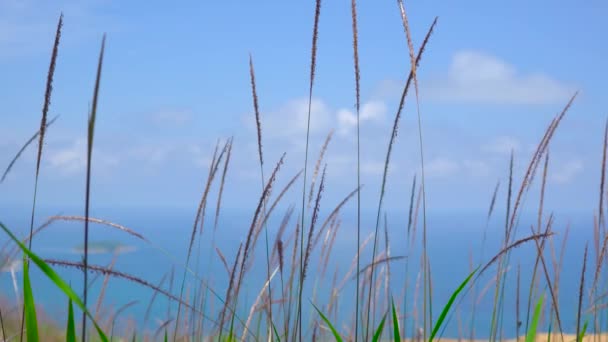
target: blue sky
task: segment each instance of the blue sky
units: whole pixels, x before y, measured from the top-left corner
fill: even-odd
[[[58,209],[82,205],[83,199],[87,108],[91,99],[97,55],[103,31],[107,33],[107,47],[101,89],[93,166],[93,206],[195,207],[202,191],[216,140],[234,136],[235,148],[224,199],[224,207],[254,209],[261,189],[248,69],[248,53],[253,54],[260,104],[267,176],[283,151],[288,155],[278,181],[282,185],[303,166],[313,2],[262,1],[258,2],[190,1],[170,7],[160,2],[129,1],[47,2],[5,0],[0,2],[0,165],[2,170],[39,124],[46,76],[56,22],[62,10],[65,18],[50,113],[62,115],[49,131],[44,149],[40,190],[40,205]],[[603,33],[608,31],[608,6],[604,1],[570,2],[479,1],[457,2],[407,1],[406,7],[417,47],[435,15],[440,19],[419,71],[429,209],[486,209],[495,183],[507,176],[509,152],[515,150],[517,182],[546,126],[577,89],[582,92],[552,142],[547,206],[552,210],[583,210],[589,213],[596,209],[603,128],[608,112],[605,82],[608,47],[603,42]],[[377,202],[383,161],[400,90],[409,69],[409,57],[397,5],[394,1],[361,1],[359,15],[362,103],[362,174],[364,207],[373,209]],[[317,71],[311,128],[311,160],[315,160],[321,144],[331,129],[335,132],[327,154],[328,169],[325,203],[330,207],[355,187],[354,84],[349,1],[327,1],[322,5]],[[407,208],[411,178],[420,171],[414,96],[408,97],[388,179],[387,207],[398,211]],[[0,187],[0,205],[28,206],[31,200],[36,150],[32,147]],[[287,202],[298,203],[300,184],[288,195]]]

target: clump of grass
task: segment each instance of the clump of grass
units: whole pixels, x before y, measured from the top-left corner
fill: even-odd
[[[396,113],[385,159],[380,194],[376,219],[372,258],[375,258],[376,253],[377,239],[379,228],[381,211],[385,192],[388,172],[393,145],[397,136],[398,131],[398,127],[406,97],[408,93],[410,85],[414,76],[414,71],[413,68],[410,72],[402,93],[398,108]],[[415,65],[418,65],[435,26],[437,22],[437,18],[435,18],[427,33],[419,50],[415,61]],[[370,307],[371,303],[371,286],[370,289],[367,300],[367,306]],[[366,335],[369,330],[369,313],[366,320]],[[374,274],[374,267],[372,267],[370,271],[370,279],[373,280]]]
[[[210,189],[219,167],[220,162],[228,149],[228,143],[224,145],[224,147],[218,157],[217,153],[219,142],[218,143],[211,164],[205,187],[200,201],[197,210],[188,247],[188,250],[185,264],[186,268],[184,270],[180,292],[180,300],[178,303],[177,316],[175,322],[175,327],[173,339],[176,339],[180,321],[181,307],[181,301],[183,298],[188,267],[191,257],[193,248],[196,238],[197,230],[201,236],[202,234],[207,201]]]
[[[269,339],[303,341],[303,337],[322,340],[329,336],[339,340],[366,340],[378,341],[382,339],[387,314],[392,317],[392,338],[397,341],[411,333],[413,340],[440,338],[454,312],[458,317],[459,335],[463,335],[456,299],[474,289],[470,337],[474,337],[475,311],[481,299],[491,287],[495,287],[490,340],[502,340],[507,298],[505,290],[512,251],[529,242],[535,242],[536,254],[528,296],[528,311],[525,319],[527,340],[534,340],[541,325],[544,296],[538,292],[542,282],[550,294],[549,327],[556,323],[562,339],[564,335],[559,306],[559,282],[569,226],[563,239],[559,260],[553,245],[554,213],[544,218],[550,141],[577,94],[548,126],[527,167],[520,188],[514,188],[514,153],[510,158],[503,239],[500,251],[484,263],[486,237],[490,219],[496,207],[500,181],[496,184],[489,205],[478,267],[471,261],[471,273],[452,295],[434,323],[433,311],[433,275],[427,245],[426,201],[423,139],[417,74],[420,60],[437,21],[435,17],[416,55],[404,3],[398,0],[411,65],[395,117],[385,159],[374,233],[361,242],[360,115],[361,94],[356,0],[351,0],[351,10],[357,129],[357,186],[321,221],[320,205],[326,184],[327,163],[325,156],[333,131],[329,133],[322,147],[308,185],[307,173],[313,89],[315,82],[321,0],[316,0],[311,50],[306,147],[303,169],[290,179],[270,204],[271,193],[278,173],[284,162],[285,154],[281,157],[269,178],[265,178],[262,137],[262,123],[252,56],[248,61],[255,119],[262,191],[244,242],[240,244],[232,265],[215,243],[223,193],[233,146],[233,137],[222,144],[218,140],[192,228],[179,296],[173,293],[173,270],[166,290],[163,286],[168,273],[156,284],[115,269],[116,257],[106,266],[89,265],[89,225],[94,224],[110,227],[151,245],[150,241],[141,234],[122,225],[90,216],[93,141],[105,43],[104,37],[99,58],[93,100],[89,114],[85,206],[85,216],[53,216],[34,231],[37,184],[46,129],[56,120],[47,121],[62,21],[60,17],[49,71],[41,124],[37,133],[23,146],[4,173],[1,182],[28,145],[39,139],[34,197],[29,237],[24,240],[31,248],[33,236],[59,221],[84,222],[84,258],[82,262],[39,258],[2,225],[17,247],[11,252],[6,244],[1,251],[9,250],[9,258],[21,251],[37,264],[69,297],[67,341],[76,340],[72,301],[83,311],[81,339],[87,339],[87,319],[93,322],[102,340],[108,340],[97,324],[103,315],[101,307],[110,278],[119,278],[152,290],[153,295],[146,309],[144,327],[148,321],[155,298],[160,294],[178,305],[176,318],[171,317],[171,306],[167,306],[167,317],[160,320],[152,336],[157,337],[164,331],[165,341],[169,338],[168,325],[175,324],[173,340],[193,340],[218,337],[222,341],[262,339],[266,330]],[[407,255],[394,255],[389,241],[388,216],[384,210],[384,251],[377,242],[392,151],[405,101],[412,83],[415,89],[421,169],[420,186],[415,175],[411,187],[406,236]],[[357,249],[350,267],[339,281],[337,268],[334,273],[326,306],[317,303],[317,288],[323,288],[330,257],[342,223],[341,209],[357,195]],[[228,285],[222,297],[210,285],[212,280],[198,276],[203,228],[211,186],[221,172],[221,176],[215,212],[209,264],[216,253],[227,274]],[[594,223],[596,262],[590,295],[596,335],[601,332],[598,315],[602,307],[603,294],[597,296],[608,240],[605,230],[604,195],[608,123],[605,130],[598,215]],[[246,321],[240,319],[238,302],[247,273],[252,267],[258,236],[264,230],[266,253],[266,280],[249,308]],[[301,175],[303,176],[302,207],[294,227],[291,223],[294,206],[288,208],[276,232],[273,245],[269,243],[269,218]],[[544,160],[536,223],[530,226],[531,235],[517,240],[516,232],[524,201]],[[40,328],[26,261],[24,276],[24,316],[18,324],[27,324],[27,330],[20,329],[33,341],[44,335]],[[318,271],[311,302],[321,319],[312,318],[305,329],[302,313],[305,282],[311,277],[311,256],[322,240]],[[421,261],[415,285],[413,308],[408,307],[409,256],[413,255],[420,207],[422,211]],[[82,271],[84,276],[84,293],[82,300],[60,279],[49,265]],[[406,259],[402,309],[397,308],[393,298],[392,263]],[[576,336],[581,341],[586,332],[587,322],[581,326],[583,311],[582,305],[588,249],[585,245],[578,301]],[[88,289],[95,281],[88,282],[88,272],[104,278],[93,317],[87,310]],[[353,299],[356,305],[352,323],[341,329],[337,323],[341,302]],[[517,264],[515,332],[519,337],[521,319],[522,267]],[[111,313],[107,325],[112,339],[117,318],[124,310],[136,304],[133,300]],[[482,275],[496,265],[496,274],[479,293],[477,286]],[[372,261],[362,267],[360,260],[361,254],[373,237]],[[189,267],[198,231],[199,245],[196,272]],[[11,329],[5,329],[6,311],[0,311],[2,338],[6,339]],[[212,293],[220,302],[219,315],[215,314],[212,299],[206,311],[207,299]],[[278,273],[280,277],[280,294],[273,296],[273,277]],[[353,279],[356,283],[355,299],[343,290]],[[545,257],[547,241],[550,245],[553,270],[548,267]],[[132,324],[124,333],[134,338],[142,334]],[[193,274],[196,282],[194,286],[186,286],[187,273]],[[204,329],[206,321],[213,324],[210,334]],[[282,305],[283,313],[278,310],[273,312],[273,305]],[[541,266],[544,278],[536,275]],[[418,305],[421,298],[422,302],[421,318]],[[415,330],[422,320],[422,331]],[[291,264],[287,253],[291,247]],[[268,325],[261,328],[265,317]],[[400,328],[400,313],[404,322]],[[374,320],[382,318],[378,326]],[[535,300],[534,313],[530,313]]]

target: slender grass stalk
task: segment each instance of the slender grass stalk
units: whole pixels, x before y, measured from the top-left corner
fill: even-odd
[[[328,134],[321,148],[319,155],[317,159],[311,180],[307,206],[308,210],[312,204],[313,199],[314,195],[315,184],[319,174],[324,157],[334,133],[332,129]]]
[[[226,271],[228,276],[230,276],[230,272],[231,272],[227,262],[226,258],[219,248],[216,246],[214,246],[214,249],[219,257]]]
[[[604,133],[603,155],[602,160],[602,165],[600,185],[599,204],[598,212],[599,211],[598,225],[603,225],[604,220],[603,208],[605,180],[607,151],[608,149],[608,120],[607,120]],[[597,282],[599,278],[601,270],[601,266],[606,252],[608,235],[604,231],[604,240],[601,249],[597,258],[592,289],[593,292],[597,286]]]
[[[318,217],[320,206],[321,195],[322,195],[324,189],[326,172],[327,165],[325,165],[317,193],[313,214],[310,225],[308,235],[305,256],[304,254],[303,273],[301,274],[299,288],[303,288],[304,282],[306,278],[308,266],[314,243],[313,241],[314,231]],[[314,293],[313,296],[314,299]]]
[[[88,280],[88,253],[89,231],[89,225],[90,195],[91,173],[92,156],[94,139],[94,135],[96,119],[98,99],[105,46],[106,36],[104,33],[102,40],[98,63],[97,67],[97,71],[91,110],[88,121],[87,163],[86,168],[85,212],[84,233],[83,283],[84,290],[83,299],[83,305],[87,307],[88,292],[87,288]],[[86,341],[86,327],[87,315],[83,312],[82,319],[82,342]]]
[[[584,252],[582,269],[581,274],[579,292],[578,300],[577,321],[576,331],[577,341],[578,342],[582,341],[580,328],[582,311],[582,304],[584,289],[585,275],[587,259],[588,246],[586,243]],[[597,330],[595,333],[599,333]]]
[[[386,311],[390,311],[390,299],[392,295],[390,283],[391,271],[390,267],[390,263],[386,264],[385,284],[386,306]],[[388,224],[387,215],[385,211],[384,218],[384,226],[385,248],[386,257],[391,258],[390,247],[388,229]]]
[[[421,185],[422,197],[423,219],[423,259],[425,259],[426,263],[430,264],[429,257],[427,251],[427,236],[426,199],[424,149],[422,125],[419,95],[419,89],[417,77],[417,70],[418,64],[416,60],[415,53],[411,36],[411,32],[406,13],[405,7],[402,0],[398,1],[402,22],[406,36],[415,90],[419,145],[419,149],[421,164]],[[424,275],[425,279],[423,283],[428,284],[428,311],[429,327],[433,327],[432,302],[432,292],[430,289],[430,275],[425,272]],[[427,309],[427,285],[425,285],[424,290],[423,312],[424,318],[424,339],[426,339],[427,333],[426,315]]]
[[[407,256],[390,256],[387,254],[383,257],[381,257],[375,260],[374,262],[367,265],[360,269],[358,272],[362,274],[369,271],[371,268],[381,264],[386,264],[388,268],[388,264],[389,266],[391,262],[407,259]],[[357,277],[355,275],[353,278]]]
[[[536,234],[525,237],[518,240],[503,248],[486,263],[480,270],[476,276],[477,280],[487,269],[498,261],[499,261],[501,257],[515,248],[519,247],[524,244],[531,241],[536,240],[547,238],[555,234],[551,232],[545,232],[547,233]]]
[[[256,308],[260,302],[264,294],[269,286],[272,279],[276,274],[279,268],[275,268],[275,270],[271,273],[270,278],[264,284],[254,303],[251,308],[247,319],[245,324],[243,334],[242,332],[241,342],[246,341],[246,334]],[[272,338],[272,334],[269,334],[269,338]],[[270,302],[267,306],[271,306]],[[271,320],[271,325],[274,324]],[[257,333],[256,336],[260,336]]]
[[[293,340],[296,340],[297,331],[291,331],[289,330],[292,316],[293,291],[294,293],[293,285],[296,269],[298,269],[297,264],[295,264],[300,262],[297,258],[297,254],[299,245],[301,222],[300,217],[298,217],[296,221],[296,225],[294,235],[294,243],[292,251],[291,265],[288,283],[289,294],[288,301],[288,315],[286,321],[286,336],[289,341],[290,332],[294,333],[293,334]],[[294,330],[295,326],[298,323],[294,323]]]
[[[498,181],[494,189],[490,202],[486,219],[482,241],[479,263],[482,263],[485,256],[485,249],[487,238],[487,233],[489,226],[490,220],[494,210],[496,202],[497,196],[500,186],[500,181]],[[475,336],[475,332],[474,325],[476,317],[477,310],[477,306],[475,304],[472,309],[472,314],[470,326],[470,340],[474,340]],[[478,287],[475,283],[473,298],[477,297]]]
[[[197,210],[188,247],[185,266],[181,286],[176,318],[173,340],[177,339],[177,334],[179,326],[181,313],[181,304],[185,288],[186,276],[189,270],[188,266],[192,255],[192,251],[196,237],[197,230],[201,236],[202,235],[204,224],[205,213],[208,195],[213,181],[218,170],[220,162],[229,147],[227,142],[218,157],[217,155],[217,149],[220,143],[218,142],[210,167],[205,187],[200,201]],[[196,307],[196,304],[191,307]]]
[[[511,153],[509,165],[509,176],[506,207],[505,226],[504,246],[509,245],[509,222],[511,210],[513,183],[514,150],[511,150]],[[502,297],[498,296],[502,282],[500,277],[497,277],[491,322],[490,331],[490,340],[493,341],[496,339],[497,323],[497,314],[502,302]],[[502,270],[505,266],[501,255],[501,259],[497,268],[497,275],[502,274]]]
[[[354,65],[355,83],[356,113],[357,121],[356,125],[357,127],[357,188],[361,188],[360,171],[360,69],[359,64],[358,41],[357,8],[356,0],[351,0],[351,13],[352,23],[353,45],[353,55]],[[360,277],[359,279],[360,262],[359,253],[357,253],[357,268],[356,291],[355,320],[355,332],[354,341],[358,342],[359,324],[359,307]],[[357,246],[359,246],[361,241],[361,202],[360,193],[358,190],[357,195]]]
[[[534,294],[534,290],[538,290],[537,287],[537,271],[541,255],[537,254],[536,260],[533,269],[528,298],[527,310],[526,319],[526,329],[527,331],[531,310],[532,302]],[[541,229],[542,219],[542,214],[545,191],[545,186],[546,182],[549,159],[549,154],[547,151],[545,158],[545,162],[543,172],[543,178],[542,182],[538,215],[537,222],[537,233],[540,233]],[[544,251],[545,241],[544,239],[541,245],[541,252]]]
[[[0,306],[0,330],[2,333],[2,339],[5,340],[7,339],[7,337],[6,333],[4,320],[2,312],[2,308]]]
[[[219,333],[221,338],[222,329],[224,324],[226,310],[230,304],[231,300],[231,296],[233,293],[233,286],[234,284],[236,271],[241,253],[242,249],[242,244],[240,244],[233,265],[232,269],[230,273],[230,278],[228,286],[226,289],[225,301],[220,315],[219,328]]]
[[[608,152],[608,119],[605,124],[602,155],[601,173],[599,193],[598,208],[599,215],[597,223],[598,227],[598,235],[601,228],[604,237],[607,236],[604,214],[604,198],[606,174],[606,164]],[[600,254],[604,253],[604,248],[602,245],[602,250],[599,249],[599,236],[597,236],[595,241],[596,245],[596,250],[597,256],[596,265],[590,297],[592,298],[597,291],[597,282],[603,261],[603,256]],[[600,324],[597,311],[593,313],[594,332],[600,331]]]
[[[108,284],[110,278],[109,275],[105,275],[103,283],[97,301],[96,305],[95,314],[94,316],[96,320],[100,319],[101,308],[105,294]],[[118,254],[115,253],[113,256],[108,268],[112,269],[114,266],[118,258]]]
[[[46,83],[44,100],[38,137],[39,137],[36,164],[34,187],[30,223],[30,235],[33,231],[35,216],[38,185],[44,140],[47,124],[47,116],[51,101],[52,90],[52,86],[58,53],[58,49],[61,36],[61,31],[63,24],[63,13],[61,13],[58,22],[51,57]],[[22,312],[20,334],[20,342],[23,338],[25,316],[25,312]],[[28,244],[28,249],[32,250],[32,240],[30,240]],[[27,259],[23,262],[28,263]]]
[[[286,294],[285,292],[284,273],[285,262],[284,259],[284,245],[283,240],[279,239],[276,244],[277,249],[277,253],[279,261],[280,280],[281,284],[281,298],[285,298]],[[287,310],[286,301],[282,301],[283,316],[283,320],[286,320],[287,316]],[[274,322],[272,322],[275,330],[277,329],[274,326]],[[285,333],[287,330],[285,328]]]
[[[516,290],[516,309],[515,316],[516,314],[515,324],[516,334],[516,338],[519,338],[520,334],[521,321],[520,320],[520,301],[521,269],[521,265],[522,264],[518,263],[517,271]]]
[[[157,297],[157,291],[153,292],[152,296],[149,302],[148,303],[144,316],[143,327],[146,327],[150,317],[151,309]],[[157,286],[158,288],[162,288],[164,284],[164,283],[167,279],[168,273],[165,273],[159,282]]]
[[[115,314],[113,315],[112,320],[110,332],[110,340],[114,339],[113,338],[113,336],[114,328],[116,323],[116,319],[120,316],[120,314],[129,308],[135,305],[140,301],[137,300],[133,300],[119,307]]]
[[[509,222],[509,226],[507,232],[509,236],[513,236],[512,232],[516,221],[515,219],[517,215],[524,193],[528,190],[532,183],[534,175],[542,158],[548,147],[550,141],[562,120],[572,105],[579,92],[575,92],[561,112],[553,119],[546,131],[534,154],[532,159],[529,164],[523,180],[514,202],[513,209],[511,213],[511,218]]]
[[[252,95],[257,131],[257,137],[258,153],[260,166],[261,184],[262,190],[264,190],[265,183],[262,141],[262,132],[261,123],[255,77],[255,72],[252,57],[250,53],[249,58],[250,79]],[[267,281],[269,284],[267,287],[269,301],[268,312],[268,322],[267,326],[270,327],[273,322],[272,305],[272,287],[270,284],[271,273],[270,266],[270,254],[269,249],[268,228],[265,222],[263,226],[265,236],[265,240],[267,272]],[[266,217],[266,199],[264,199],[262,210],[263,217]],[[269,336],[272,340],[272,335]]]
[[[227,141],[227,150],[226,157],[224,163],[222,175],[220,183],[220,188],[218,194],[215,216],[214,221],[214,233],[217,229],[219,217],[224,187],[231,155],[233,144],[233,136]]]
[[[315,7],[314,22],[312,39],[309,88],[306,140],[303,178],[302,199],[301,222],[302,228],[300,232],[300,267],[299,271],[300,279],[300,284],[298,296],[298,302],[296,322],[296,334],[299,334],[299,341],[302,342],[302,303],[304,270],[304,231],[305,215],[306,189],[308,157],[310,134],[310,128],[312,105],[312,99],[315,76],[317,53],[318,29],[321,10],[321,0],[316,0]]]
[[[256,224],[258,221],[262,208],[264,202],[268,197],[276,178],[278,172],[284,161],[285,153],[284,153],[275,167],[262,193],[252,220],[249,231],[247,235],[245,246],[243,250],[243,256],[239,273],[236,284],[235,295],[235,307],[243,280],[249,255],[252,249],[252,239]]]
[[[229,147],[229,139],[225,144],[218,158],[218,151],[220,144],[220,140],[218,139],[209,168],[209,172],[206,185],[203,194],[202,205],[200,213],[200,225],[198,229],[199,236],[198,241],[195,269],[196,273],[200,271],[200,266],[202,238],[206,215],[208,197],[212,184],[220,165],[222,157],[226,154]],[[202,288],[201,287],[193,286],[193,305],[194,307],[198,306],[200,301],[201,310],[204,311],[207,304],[207,291],[201,296]],[[196,330],[200,328],[196,325],[203,322],[199,321],[192,325],[191,334],[191,338],[195,339]],[[207,259],[208,266],[210,265],[213,259],[213,254],[212,249],[209,249],[209,255]],[[212,247],[215,243],[215,225],[212,234]],[[196,239],[196,233],[191,238]],[[194,317],[194,312],[191,312],[191,316]]]
[[[408,247],[408,254],[412,255],[413,243],[411,239],[411,230],[413,221],[414,207],[416,184],[416,175],[414,175],[412,182],[410,197],[410,201],[408,214],[408,218],[406,239],[406,243]],[[405,330],[407,326],[407,314],[404,313],[407,312],[407,306],[409,274],[409,257],[406,261],[405,270],[405,282],[403,298],[403,308],[404,312],[403,319],[403,333],[405,336]]]

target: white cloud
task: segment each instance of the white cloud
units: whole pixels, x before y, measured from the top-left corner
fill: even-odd
[[[262,134],[263,138],[286,138],[295,145],[301,143],[306,133],[308,121],[308,98],[299,98],[287,102],[277,109],[266,112],[261,111]],[[324,136],[332,129],[336,129],[338,135],[344,137],[351,134],[356,126],[356,115],[353,110],[342,108],[337,110],[332,108],[323,100],[316,98],[312,102],[311,108],[310,129],[311,136]],[[363,103],[361,107],[360,119],[361,123],[383,122],[387,112],[386,104],[382,101],[374,100]],[[253,114],[248,114],[243,118],[250,128],[255,129],[255,123]]]
[[[49,148],[46,158],[51,167],[57,170],[64,175],[71,175],[85,171],[86,163],[86,149],[87,144],[85,139],[78,139],[71,144],[62,148]],[[119,157],[116,155],[110,155],[96,148],[93,152],[93,158],[92,163],[94,163],[96,168],[110,167],[119,164]]]
[[[308,122],[308,99],[300,98],[288,102],[276,110],[266,112],[262,111],[261,114],[262,133],[263,137],[292,137],[300,141],[306,133]],[[311,134],[321,133],[325,134],[329,130],[332,123],[332,113],[329,107],[323,100],[317,99],[313,99],[311,103],[311,109],[310,130]],[[246,119],[251,125],[255,125],[253,114],[249,114]]]
[[[492,173],[492,166],[486,161],[479,159],[471,159],[457,160],[445,157],[437,157],[437,158],[430,160],[425,166],[426,175],[430,178],[445,178],[459,176],[479,178],[486,177]]]
[[[361,173],[372,176],[380,176],[383,174],[384,170],[384,162],[374,161],[364,161],[361,165]],[[394,164],[390,164],[389,167],[391,171],[396,171],[394,170],[398,167]]]
[[[481,160],[464,160],[463,163],[463,167],[471,177],[486,177],[491,174],[491,169],[490,165],[486,162]]]
[[[191,111],[183,109],[164,109],[158,111],[151,114],[151,119],[155,124],[164,126],[168,124],[173,125],[181,126],[187,124],[192,120],[193,116]]]
[[[476,51],[459,51],[454,55],[449,69],[447,78],[427,81],[424,93],[430,99],[451,102],[465,102],[503,104],[538,104],[561,103],[567,100],[572,94],[574,89],[571,85],[565,84],[542,73],[521,73],[512,65],[496,57]]]
[[[432,160],[425,165],[426,175],[430,177],[448,177],[453,175],[460,170],[461,166],[456,162],[452,160],[445,158],[440,157]]]
[[[58,169],[63,172],[69,174],[75,173],[84,170],[86,163],[86,143],[84,139],[79,139],[72,144],[66,147],[57,149],[50,149],[48,154],[47,159],[51,167]]]
[[[580,174],[584,168],[584,163],[580,160],[572,160],[560,166],[558,166],[556,171],[551,174],[550,178],[554,183],[561,184],[566,184],[574,180],[576,176]]]
[[[492,141],[482,146],[481,149],[483,152],[487,152],[492,153],[504,155],[510,155],[512,151],[517,152],[521,148],[521,144],[516,138],[507,136],[501,136],[496,138]]]
[[[382,121],[385,117],[387,110],[386,103],[376,100],[364,103],[361,108],[360,115],[360,123],[362,124],[367,121],[374,121],[378,122]],[[339,109],[336,115],[338,122],[338,133],[342,135],[349,135],[356,126],[357,120],[356,115],[353,111],[346,109]]]

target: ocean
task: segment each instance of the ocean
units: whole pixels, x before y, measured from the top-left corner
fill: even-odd
[[[163,288],[178,296],[195,213],[187,210],[154,208],[95,209],[91,216],[109,220],[133,229],[145,236],[152,243],[146,243],[125,233],[92,223],[90,233],[91,254],[89,264],[108,266],[114,257],[106,251],[117,246],[121,248],[113,269],[138,277],[154,285],[166,276]],[[487,262],[500,250],[504,231],[505,214],[497,210],[487,225],[487,240],[481,256],[482,241],[486,224],[486,212],[428,212],[427,217],[427,236],[433,294],[433,319],[437,318],[451,294],[474,268]],[[592,281],[596,257],[593,241],[593,218],[580,212],[554,216],[555,245],[558,257],[566,225],[570,227],[561,273],[559,304],[563,329],[568,332],[575,332],[579,286],[585,244],[589,243],[586,285]],[[202,236],[197,235],[190,264],[220,297],[224,296],[229,277],[212,244],[212,239],[231,266],[240,242],[244,244],[254,211],[236,210],[221,211],[214,239],[214,209],[208,209]],[[387,212],[386,220],[391,257],[402,257],[390,262],[390,285],[388,291],[382,288],[378,304],[379,311],[384,309],[387,292],[402,309],[406,285],[408,313],[412,311],[414,298],[418,297],[417,310],[421,316],[422,287],[416,296],[416,279],[419,274],[423,220],[419,217],[413,245],[407,242],[407,209],[400,212]],[[316,318],[310,302],[314,302],[322,309],[329,300],[334,273],[339,283],[347,273],[355,255],[356,245],[356,211],[345,209],[325,277],[320,280],[319,255],[320,243],[313,255],[304,293],[304,320]],[[516,290],[517,268],[521,268],[520,320],[525,318],[527,297],[536,250],[533,242],[515,249],[509,263],[507,283],[505,287],[504,337],[514,337],[516,322]],[[42,258],[81,261],[83,223],[58,221],[36,236],[33,242],[33,250]],[[143,286],[121,279],[110,279],[103,303],[103,310],[116,309],[127,303],[136,302],[122,313],[116,329],[127,327],[129,317],[141,328],[153,291]],[[449,318],[443,335],[451,337],[469,334],[473,302],[496,274],[496,267],[492,266],[477,280],[477,290],[468,291]],[[67,298],[34,267],[32,273],[35,301],[42,307],[49,318],[63,326],[67,310]],[[253,265],[246,276],[238,313],[244,321],[250,307],[266,280],[266,264],[263,232],[253,255]],[[340,294],[335,318],[338,328],[352,325],[355,302],[355,279],[349,276]],[[476,303],[475,336],[488,337],[495,286],[489,285],[487,293]],[[169,317],[175,318],[177,305],[159,295],[151,309],[145,330],[152,331]],[[28,209],[21,208],[1,212],[0,220],[20,236],[25,236],[29,226]],[[82,293],[82,271],[56,266],[57,271],[78,293]],[[3,297],[14,303],[15,297],[10,271],[0,273],[0,289]],[[531,226],[536,224],[536,214],[528,213],[521,216],[517,226],[517,238],[529,235]],[[374,231],[376,217],[374,210],[364,210],[362,214],[362,241]],[[268,222],[269,238],[272,244],[286,208],[279,208]],[[93,312],[103,280],[101,276],[94,282],[90,291],[89,307]],[[205,309],[210,319],[216,319],[221,303],[211,295]],[[369,243],[361,256],[361,266],[370,264],[373,244]],[[293,233],[299,211],[297,207],[285,232],[285,241]],[[385,250],[384,223],[383,218],[378,239],[378,253]],[[60,213],[42,209],[37,216],[36,223],[41,224],[51,215]],[[541,288],[550,304],[542,268],[538,268]],[[406,315],[406,335],[413,335],[413,318]],[[549,270],[553,275],[552,258],[548,245],[545,256]],[[273,281],[273,290],[277,293],[282,283],[278,274]],[[587,289],[583,299],[584,309],[590,306],[589,293]],[[286,264],[291,260],[291,243],[286,249]],[[174,286],[169,286],[168,277],[174,269]],[[82,210],[61,212],[66,215],[80,215]],[[187,276],[189,287],[196,285],[193,277]],[[4,233],[0,238],[2,246],[8,239]],[[274,304],[273,309],[282,312],[280,304]],[[545,331],[548,327],[546,319],[541,328]],[[17,275],[19,286],[22,280],[20,271]],[[321,212],[320,223],[328,214]],[[525,322],[519,332],[524,332]]]

